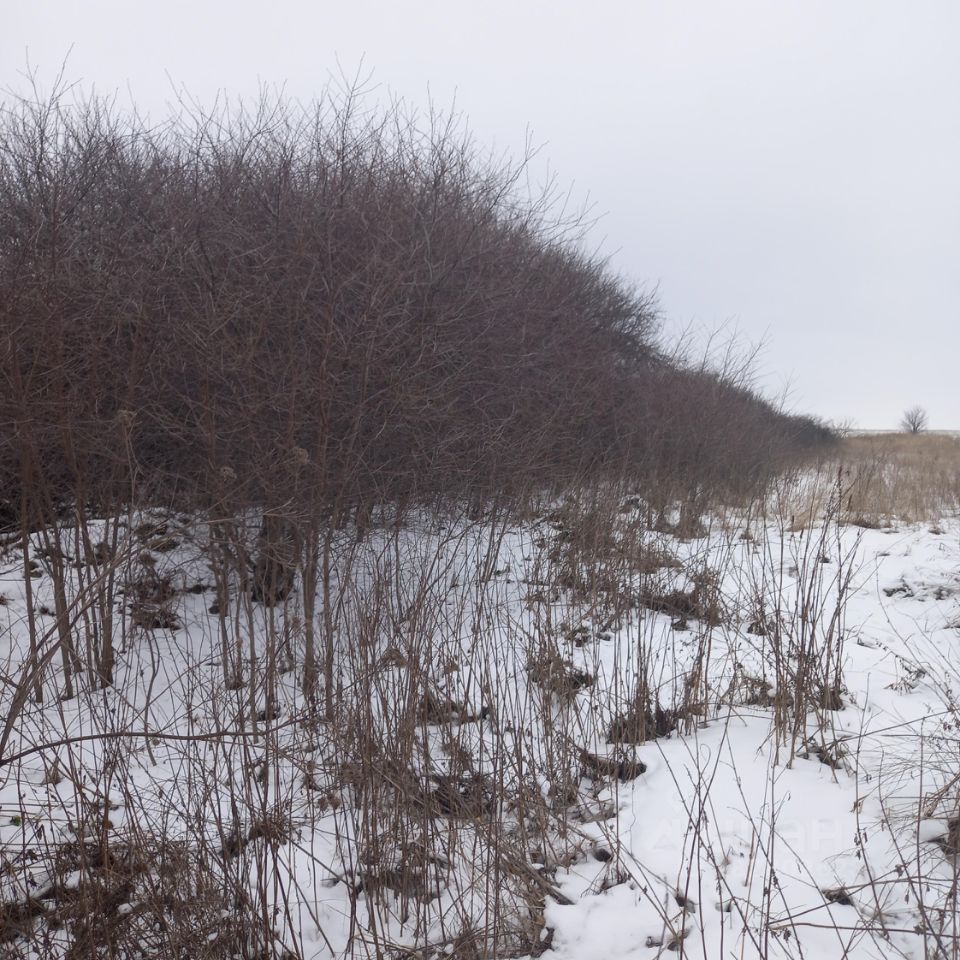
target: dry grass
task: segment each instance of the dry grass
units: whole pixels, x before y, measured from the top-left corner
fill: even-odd
[[[791,478],[779,487],[774,511],[790,515],[792,530],[810,528],[828,513],[838,512],[842,522],[866,528],[881,528],[903,523],[929,523],[934,526],[960,509],[960,436],[946,433],[856,435],[843,439],[815,471],[808,471],[800,478]]]
[[[915,522],[938,519],[960,507],[960,436],[925,432],[915,435],[898,433],[872,436],[853,436],[845,440],[839,450],[840,461],[847,473],[844,512],[850,522],[864,521],[875,524],[897,520]]]

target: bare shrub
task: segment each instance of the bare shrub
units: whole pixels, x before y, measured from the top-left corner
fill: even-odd
[[[310,108],[265,99],[247,112],[223,105],[211,114],[185,104],[179,117],[150,128],[96,98],[73,100],[61,89],[47,100],[13,97],[0,118],[0,198],[6,212],[0,237],[0,298],[5,339],[0,362],[0,418],[12,427],[0,440],[0,484],[8,512],[37,527],[63,504],[128,502],[131,496],[234,515],[247,506],[314,526],[318,517],[355,522],[359,534],[378,508],[465,498],[476,506],[628,473],[658,510],[681,503],[681,525],[692,531],[711,494],[750,496],[787,455],[823,441],[829,432],[810,421],[785,417],[752,392],[741,367],[707,367],[666,355],[658,344],[656,303],[582,249],[583,219],[563,216],[552,189],[531,197],[520,192],[524,163],[486,161],[465,130],[436,116],[424,129],[398,107],[380,114],[363,109],[358,92],[328,93]],[[160,534],[152,550],[173,549],[173,539]]]

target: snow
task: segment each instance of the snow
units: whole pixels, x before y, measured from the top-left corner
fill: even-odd
[[[339,635],[338,696],[350,704],[333,726],[307,720],[300,671],[299,601],[281,613],[235,600],[238,630],[261,656],[281,618],[294,669],[274,671],[277,718],[254,720],[271,689],[265,682],[230,691],[220,675],[219,622],[203,592],[178,596],[179,629],[134,631],[118,656],[116,683],[104,691],[82,680],[77,697],[62,701],[59,658],[46,673],[44,703],[26,702],[4,757],[60,741],[5,765],[0,776],[0,898],[5,904],[79,887],[81,869],[55,864],[47,854],[55,844],[93,838],[106,816],[110,836],[224,845],[219,833],[243,800],[235,865],[277,910],[276,936],[312,958],[366,955],[374,939],[456,955],[457,936],[492,923],[492,903],[504,914],[529,912],[532,890],[542,901],[542,917],[532,935],[559,960],[684,957],[929,957],[936,944],[955,944],[955,863],[946,838],[957,809],[954,689],[960,674],[960,522],[866,530],[838,524],[791,532],[783,523],[751,524],[751,539],[729,518],[698,540],[659,539],[685,566],[664,576],[685,589],[697,570],[714,570],[727,617],[714,629],[692,619],[683,631],[668,613],[631,607],[612,625],[570,590],[544,590],[555,531],[546,520],[509,532],[489,565],[490,531],[410,525],[399,542],[374,534],[360,550],[356,577],[340,586],[351,610],[389,609],[384,621],[345,623]],[[747,631],[758,585],[789,627],[820,645],[833,636],[842,674],[842,705],[801,717],[799,734],[789,742],[774,728],[776,681],[769,672],[770,638]],[[646,663],[665,703],[678,702],[697,663],[709,706],[667,735],[622,750],[607,743],[607,732]],[[402,755],[414,778],[404,789],[441,789],[461,750],[476,776],[493,775],[505,786],[492,803],[461,795],[470,815],[436,815],[437,792],[411,811],[389,808]],[[17,553],[0,556],[0,646],[6,715],[28,644],[25,585]],[[187,584],[207,578],[200,525],[184,524],[159,565]],[[461,715],[420,717],[410,749],[404,724],[419,697],[412,663],[425,661],[439,698],[449,697]],[[585,687],[563,692],[550,668],[535,669],[548,639],[568,664],[595,679]],[[643,762],[643,774],[624,780],[581,769],[575,757],[584,750],[601,757]],[[431,847],[430,868],[405,881],[407,889],[384,892],[388,872],[403,870],[415,838]],[[528,784],[557,818],[527,843],[530,813],[519,798]],[[375,733],[374,781],[351,784],[343,769],[364,757],[362,738]],[[400,597],[376,594],[377,574],[392,562],[406,570]],[[745,674],[769,678],[756,702],[730,692]],[[35,608],[55,603],[48,573],[32,581]],[[492,878],[489,865],[519,850],[527,860]],[[132,893],[116,913],[133,924],[141,903]],[[570,804],[555,802],[571,769],[577,772]]]

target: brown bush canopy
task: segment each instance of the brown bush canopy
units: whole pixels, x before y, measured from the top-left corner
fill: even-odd
[[[187,506],[276,503],[303,497],[332,510],[373,503],[512,496],[527,489],[556,487],[588,474],[627,473],[648,484],[688,491],[705,484],[754,482],[790,450],[824,439],[815,424],[782,416],[757,397],[716,375],[671,364],[658,351],[655,303],[581,250],[574,220],[555,215],[549,190],[531,200],[519,189],[525,165],[486,160],[455,123],[434,119],[422,126],[398,109],[370,112],[349,93],[306,108],[265,100],[253,109],[183,110],[178,117],[154,127],[97,99],[67,102],[60,96],[14,100],[3,110],[0,143],[0,493],[9,514],[49,509],[64,501],[148,495]]]

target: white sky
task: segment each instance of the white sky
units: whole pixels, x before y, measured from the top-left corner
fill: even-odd
[[[4,0],[0,6],[0,85],[21,91],[27,58],[49,85],[71,47],[66,77],[134,100],[154,116],[163,113],[174,80],[204,101],[218,93],[252,95],[261,84],[283,84],[294,97],[310,99],[337,70],[373,72],[374,81],[413,104],[458,104],[479,140],[520,152],[528,130],[562,180],[605,215],[593,235],[622,273],[658,287],[669,330],[732,324],[749,340],[766,340],[761,366],[772,390],[790,382],[792,407],[866,427],[895,427],[903,408],[918,403],[928,408],[933,428],[960,429],[960,3],[955,0],[633,0],[434,2],[183,0]]]

